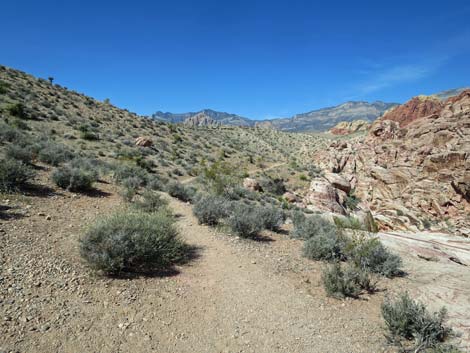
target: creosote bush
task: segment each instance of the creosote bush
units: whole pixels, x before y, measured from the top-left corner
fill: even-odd
[[[206,224],[212,226],[217,225],[221,219],[227,217],[228,213],[228,209],[229,203],[225,198],[215,195],[202,195],[197,198],[194,204],[193,208],[193,212],[197,219],[200,224]]]
[[[428,348],[434,348],[439,349],[445,347],[440,347],[442,342],[451,335],[452,331],[443,325],[446,317],[446,311],[443,307],[439,312],[433,313],[428,312],[423,304],[410,298],[409,293],[403,293],[394,299],[386,299],[383,303],[381,309],[382,313],[388,333],[386,337],[391,342],[401,346],[404,341],[414,341],[415,352],[422,351]]]
[[[9,158],[0,160],[0,191],[5,192],[9,192],[16,191],[20,188],[25,185],[34,177],[35,173],[29,166],[25,164],[21,161]]]
[[[46,141],[44,142],[40,142],[35,148],[38,154],[38,159],[42,162],[54,166],[58,166],[61,164],[71,160],[76,157],[74,153],[67,148],[67,147],[63,145]]]
[[[241,237],[246,238],[256,238],[259,233],[263,228],[263,221],[258,215],[255,208],[253,207],[242,204],[237,204],[234,208],[229,218],[228,219],[228,223],[232,231]]]
[[[6,157],[9,158],[17,160],[22,162],[25,164],[32,164],[33,157],[33,153],[30,147],[26,146],[12,145],[12,144],[7,146],[5,153]]]
[[[156,213],[133,212],[117,213],[103,219],[92,225],[80,240],[80,254],[92,268],[109,275],[118,275],[124,272],[147,272],[157,270],[167,269],[174,264],[182,262],[187,258],[188,248],[180,239],[172,217],[166,212],[161,211]]]
[[[56,185],[64,189],[71,191],[82,192],[91,190],[96,179],[94,175],[86,170],[68,165],[65,165],[55,170],[52,175],[52,179]]]

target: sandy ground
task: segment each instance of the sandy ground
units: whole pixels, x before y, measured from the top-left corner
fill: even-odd
[[[301,242],[282,234],[265,233],[265,241],[247,241],[198,224],[191,211],[191,206],[173,199],[170,204],[176,214],[182,237],[199,248],[199,258],[163,277],[144,277],[128,279],[109,279],[97,276],[88,270],[78,255],[78,238],[88,224],[98,217],[108,214],[122,205],[114,185],[100,183],[100,192],[93,195],[76,195],[62,191],[45,189],[35,195],[10,197],[2,200],[4,215],[0,222],[0,352],[223,352],[345,352],[391,352],[383,337],[383,323],[380,317],[380,304],[387,293],[406,288],[420,292],[423,298],[432,300],[437,278],[440,287],[456,274],[458,288],[467,280],[463,293],[456,298],[460,309],[468,308],[468,268],[454,263],[431,262],[411,256],[406,262],[409,277],[379,282],[380,292],[357,300],[337,300],[326,297],[320,282],[322,264],[300,257]],[[451,319],[458,324],[458,310],[453,310]]]

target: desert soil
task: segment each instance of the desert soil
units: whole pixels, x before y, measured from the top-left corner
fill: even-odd
[[[386,344],[383,334],[383,323],[380,317],[380,304],[387,292],[403,289],[410,285],[411,280],[407,278],[380,281],[381,292],[355,300],[337,300],[326,297],[321,285],[321,263],[301,258],[301,242],[282,234],[264,233],[264,241],[247,241],[198,224],[189,205],[170,198],[170,205],[176,214],[182,238],[199,248],[199,258],[165,276],[113,279],[100,277],[90,272],[80,258],[78,252],[78,239],[84,228],[95,219],[123,206],[114,184],[99,183],[100,192],[93,195],[76,195],[55,189],[43,190],[35,195],[12,196],[2,202],[5,216],[0,221],[0,352],[229,352],[393,352]]]

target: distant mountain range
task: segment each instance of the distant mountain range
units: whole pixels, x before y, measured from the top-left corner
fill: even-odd
[[[370,103],[363,101],[350,101],[339,105],[315,110],[308,112],[295,115],[289,118],[282,118],[263,120],[254,120],[234,114],[206,109],[196,112],[192,112],[176,114],[158,111],[152,115],[152,118],[173,123],[184,123],[190,126],[201,126],[219,124],[224,125],[272,128],[278,130],[292,132],[323,131],[327,131],[340,122],[349,122],[357,120],[365,120],[371,122],[381,116],[388,110],[398,105],[398,103],[387,103],[380,101]],[[440,92],[432,95],[442,100],[446,99],[451,96],[457,95],[466,88],[459,88]]]

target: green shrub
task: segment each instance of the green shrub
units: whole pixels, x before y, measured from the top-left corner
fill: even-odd
[[[354,211],[355,209],[356,211],[358,204],[362,201],[356,195],[352,194],[351,194],[347,196],[344,202],[344,204],[346,208]]]
[[[10,142],[14,142],[21,138],[23,134],[16,128],[13,127],[3,122],[0,122],[0,143]]]
[[[337,228],[332,224],[320,216],[316,215],[305,217],[300,216],[297,214],[298,219],[294,219],[294,224],[293,237],[297,238],[306,239],[313,237],[318,234],[322,234],[334,236],[337,234]]]
[[[334,263],[323,270],[322,280],[323,282],[324,288],[328,296],[337,298],[352,297],[356,297],[360,294],[361,290],[360,286],[357,282],[357,273],[349,268],[344,271],[339,263]]]
[[[446,311],[444,307],[438,312],[432,314],[428,312],[423,304],[410,298],[408,293],[403,293],[394,300],[386,299],[383,303],[381,309],[382,313],[388,333],[386,338],[391,342],[400,344],[403,340],[414,341],[415,347],[419,347],[421,351],[427,348],[437,347],[451,334],[452,330],[444,326],[444,322],[446,317]]]
[[[73,167],[69,165],[65,165],[55,170],[52,175],[52,179],[56,185],[64,189],[71,191],[82,192],[91,190],[96,179],[93,174],[92,174],[87,171],[80,168]]]
[[[256,213],[261,220],[264,228],[273,231],[277,231],[281,227],[285,220],[285,214],[282,210],[277,207],[273,206],[265,207],[258,208]]]
[[[54,166],[58,166],[61,164],[71,160],[77,156],[65,146],[63,145],[50,142],[46,141],[47,142],[42,142],[35,146],[37,153],[38,159],[42,162]]]
[[[10,192],[18,190],[21,187],[25,185],[33,178],[35,174],[33,170],[27,165],[20,161],[11,158],[8,158],[0,160],[0,191],[6,192]]]
[[[404,274],[403,273],[402,268],[402,259],[397,255],[393,254],[385,247],[383,245],[378,238],[368,238],[363,236],[354,238],[351,240],[347,250],[347,256],[359,267],[390,278]]]
[[[281,196],[279,195],[283,195],[286,191],[286,188],[284,182],[284,180],[280,178],[273,178],[266,176],[260,180],[260,184],[262,188],[262,190],[271,194]]]
[[[329,230],[324,233],[320,231],[316,234],[305,240],[303,248],[303,255],[308,258],[314,260],[337,261],[346,259],[345,252],[348,242],[346,237],[336,230],[332,231]]]
[[[360,220],[355,217],[351,216],[349,217],[333,217],[334,222],[337,227],[343,229],[347,229],[364,230],[364,227]]]
[[[92,225],[80,240],[80,254],[89,264],[93,268],[111,275],[118,275],[123,272],[146,272],[156,270],[166,269],[174,264],[182,261],[186,258],[188,247],[179,239],[177,230],[174,224],[174,219],[164,212],[150,213],[132,212],[130,213],[116,213]]]
[[[132,206],[136,209],[145,212],[156,212],[168,205],[168,201],[164,200],[161,195],[155,192],[150,190],[145,190],[141,196],[137,198],[133,201]]]
[[[228,202],[225,198],[215,195],[207,195],[198,197],[193,207],[193,212],[197,219],[200,224],[206,224],[212,226],[217,225],[221,219],[227,217],[228,213]]]
[[[90,131],[83,131],[80,133],[80,137],[85,140],[92,141],[96,141],[100,139],[98,134],[95,133]]]
[[[190,202],[194,196],[195,193],[194,190],[178,182],[172,182],[168,184],[167,189],[168,192],[171,196],[176,198],[184,202]]]
[[[17,160],[22,162],[25,164],[32,164],[33,157],[33,153],[30,147],[28,146],[23,147],[23,146],[9,144],[6,149],[5,152],[6,157],[9,158]]]
[[[232,231],[237,234],[241,237],[248,238],[256,238],[259,233],[263,228],[263,222],[258,215],[255,208],[242,204],[237,204],[234,208],[229,218],[228,219],[228,223]]]
[[[8,113],[13,116],[22,119],[26,119],[28,118],[28,114],[25,107],[22,103],[16,103],[8,106],[7,109]]]
[[[165,188],[164,182],[159,177],[155,176],[149,176],[147,184],[147,187],[152,190],[161,191],[163,191]]]
[[[140,186],[144,186],[147,182],[148,174],[146,171],[139,167],[124,164],[124,165],[120,164],[120,165],[115,166],[114,170],[113,177],[118,183],[122,183],[125,180],[132,178],[135,180],[139,179],[141,182]]]

